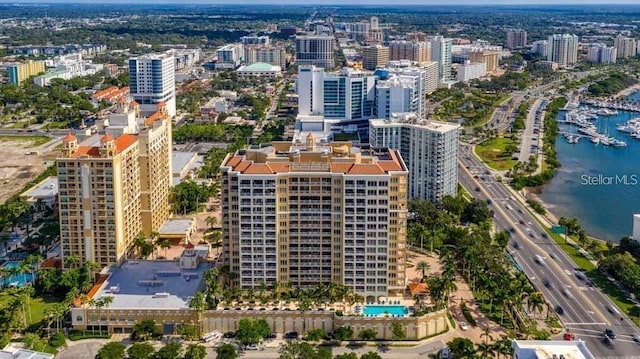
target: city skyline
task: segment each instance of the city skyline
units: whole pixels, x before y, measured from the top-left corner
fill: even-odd
[[[616,0],[612,1],[596,0],[566,0],[559,4],[553,0],[532,0],[528,1],[522,0],[454,0],[450,1],[438,0],[404,0],[394,3],[394,6],[423,5],[421,6],[443,6],[447,5],[456,6],[494,6],[509,5],[524,6],[528,5],[533,6],[547,5],[558,6],[581,5],[596,5],[600,4],[617,5],[640,5],[636,0]],[[197,0],[187,5],[285,5],[310,6],[319,6],[316,4],[310,4],[303,0],[245,0],[233,1],[229,0],[213,1]],[[44,0],[24,0],[20,1],[4,0],[0,0],[0,4],[85,4],[89,3],[94,4],[129,4],[130,2],[126,0]],[[356,0],[347,2],[343,0],[327,0],[321,5],[345,5],[347,6],[388,5],[388,1],[378,0]],[[177,0],[138,0],[137,5],[152,4],[162,4],[180,5],[184,4]]]

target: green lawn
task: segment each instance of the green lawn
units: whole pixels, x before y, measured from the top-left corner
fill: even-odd
[[[510,138],[504,137],[500,137],[485,141],[475,146],[475,153],[490,167],[496,170],[508,170],[512,168],[517,161],[512,159],[512,155],[504,152],[506,147],[511,144],[515,145],[515,141]]]
[[[32,324],[39,323],[43,319],[44,315],[44,310],[49,306],[60,302],[61,298],[56,297],[52,296],[38,296],[31,299],[29,303],[31,310],[31,319],[29,322],[30,326]],[[0,292],[0,306],[3,306],[9,299],[11,295],[7,290]],[[29,318],[29,314],[27,312],[27,318]]]
[[[44,136],[31,136],[27,135],[21,136],[10,136],[4,135],[6,136],[0,136],[0,142],[4,142],[29,141],[31,145],[23,147],[36,147],[44,144],[52,140],[50,137]]]

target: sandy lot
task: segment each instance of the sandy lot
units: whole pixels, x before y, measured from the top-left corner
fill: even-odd
[[[45,162],[50,165],[59,153],[54,146],[48,146],[48,144],[36,146],[38,140],[19,137],[14,139],[10,136],[0,136],[0,203],[6,201],[9,197],[17,192],[28,182],[32,180],[46,169]],[[39,151],[39,154],[26,154],[32,151]]]

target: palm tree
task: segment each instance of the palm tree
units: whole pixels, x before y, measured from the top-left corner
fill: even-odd
[[[170,247],[171,249],[171,244],[169,240],[167,239],[161,239],[158,244],[160,248],[164,249],[164,257],[167,258],[167,251]]]
[[[416,264],[416,269],[420,270],[422,273],[422,278],[423,280],[426,276],[427,271],[429,271],[431,267],[431,265],[426,261],[421,261]]]
[[[74,255],[69,255],[68,257],[64,258],[64,262],[72,269],[77,267],[77,266],[80,262],[80,258],[78,255],[72,254]]]
[[[483,358],[494,357],[494,353],[495,353],[493,345],[485,343],[479,343],[477,348],[480,353],[480,358]]]
[[[491,335],[491,329],[489,325],[488,324],[483,327],[482,332],[480,336],[481,338],[484,337],[484,344],[487,344],[489,340],[490,341],[493,341],[493,339]]]

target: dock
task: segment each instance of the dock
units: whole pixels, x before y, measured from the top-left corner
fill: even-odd
[[[583,100],[582,103],[593,107],[610,109],[613,110],[619,110],[633,112],[640,112],[640,103],[636,101],[603,101],[587,100]]]

